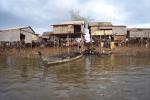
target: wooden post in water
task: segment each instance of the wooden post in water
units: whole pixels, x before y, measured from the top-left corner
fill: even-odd
[[[83,52],[84,48],[84,41],[82,33],[81,34],[81,52]]]
[[[93,50],[93,45],[92,38],[92,34],[91,32],[90,39],[90,49],[92,48]],[[92,51],[90,50],[90,54]]]

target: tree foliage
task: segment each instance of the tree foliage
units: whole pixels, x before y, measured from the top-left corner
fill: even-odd
[[[70,16],[71,20],[76,21],[83,21],[88,22],[92,20],[90,16],[85,17],[80,15],[80,14],[79,10],[70,10]]]

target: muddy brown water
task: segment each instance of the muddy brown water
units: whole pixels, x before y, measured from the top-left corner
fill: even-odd
[[[150,56],[122,56],[112,55],[110,56],[104,56],[100,57],[94,56],[85,56],[75,61],[59,65],[45,67],[39,59],[34,59],[16,58],[9,56],[0,56],[0,100],[150,100]]]

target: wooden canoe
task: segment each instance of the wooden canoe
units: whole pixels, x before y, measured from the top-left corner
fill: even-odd
[[[68,62],[76,60],[82,57],[84,55],[78,55],[78,56],[70,58],[62,59],[63,60],[50,61],[44,61],[45,64],[50,65],[54,65]]]

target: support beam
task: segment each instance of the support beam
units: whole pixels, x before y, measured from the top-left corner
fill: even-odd
[[[70,43],[69,38],[69,34],[67,34],[67,39],[68,51],[69,54],[70,50],[70,46],[69,48]]]

